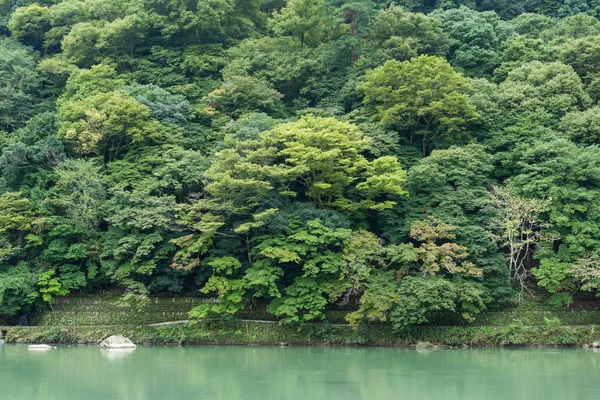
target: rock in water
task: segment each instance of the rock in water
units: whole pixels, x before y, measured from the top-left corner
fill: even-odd
[[[136,345],[129,339],[123,336],[119,335],[114,335],[107,338],[100,343],[101,348],[115,348],[119,349],[136,348]]]
[[[416,346],[416,349],[419,350],[430,350],[437,349],[440,347],[429,342],[418,342]]]
[[[56,347],[55,346],[51,346],[44,344],[40,344],[36,345],[29,345],[28,348],[30,350],[45,350],[56,349]]]

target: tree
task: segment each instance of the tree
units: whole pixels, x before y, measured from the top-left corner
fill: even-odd
[[[52,201],[54,206],[64,210],[65,215],[75,224],[90,230],[96,229],[101,220],[101,207],[106,199],[106,190],[103,184],[101,169],[93,160],[73,160],[71,159],[64,162],[55,168],[57,179],[55,187],[53,188],[54,194]]]
[[[13,14],[8,24],[8,27],[13,37],[27,45],[32,46],[39,50],[41,49],[44,41],[44,35],[50,26],[50,11],[48,7],[44,7],[35,3],[25,7],[17,8]]]
[[[215,110],[218,110],[237,118],[244,114],[255,112],[263,112],[277,116],[281,114],[282,110],[281,99],[283,95],[270,87],[267,83],[250,77],[238,76],[234,76],[224,81],[221,87],[208,94],[204,101],[208,104],[204,112],[211,115]]]
[[[494,11],[479,12],[464,6],[458,8],[443,10],[437,10],[431,14],[441,20],[443,30],[449,35],[450,55],[448,59],[456,69],[468,75],[478,77],[489,77],[494,69],[498,65],[502,43],[512,37],[514,33],[510,24],[501,20]]]
[[[350,25],[350,35],[351,57],[353,64],[357,59],[356,49],[361,37],[367,36],[361,31],[367,31],[369,28],[369,23],[375,13],[375,4],[370,0],[357,1],[355,0],[326,0],[326,4],[334,8],[336,13],[346,20],[349,19]]]
[[[43,271],[38,278],[38,285],[44,301],[52,303],[52,296],[64,296],[75,290],[85,287],[100,280],[99,262],[98,258],[100,235],[100,225],[105,215],[102,208],[107,196],[101,169],[94,160],[77,160],[69,159],[54,168],[55,184],[46,197],[44,205],[48,215],[44,218],[44,247],[36,259],[36,264]]]
[[[26,191],[35,188],[44,188],[51,185],[52,178],[50,170],[63,161],[65,156],[63,144],[56,135],[58,128],[56,113],[43,113],[35,116],[28,121],[25,127],[15,131],[7,141],[0,148],[0,161],[1,175],[8,189],[16,191],[22,190]]]
[[[405,61],[422,54],[441,57],[445,57],[449,49],[447,36],[442,29],[440,20],[417,13],[411,13],[398,6],[392,5],[388,8],[380,11],[373,22],[369,36],[376,51],[383,60],[392,59],[400,61]]]
[[[600,35],[569,41],[568,41],[561,50],[559,56],[561,61],[570,66],[576,71],[584,83],[588,84],[597,76],[600,71],[598,64],[600,57]]]
[[[188,261],[196,259],[189,254],[206,252],[217,231],[225,225],[224,214],[241,217],[230,229],[235,233],[244,235],[249,243],[248,233],[251,229],[262,226],[264,219],[276,213],[277,208],[269,206],[268,199],[272,196],[311,201],[318,208],[329,208],[352,212],[377,211],[392,207],[398,198],[404,195],[403,185],[405,174],[395,157],[388,156],[369,161],[360,153],[367,148],[369,141],[356,126],[330,118],[316,118],[309,115],[298,121],[279,125],[274,129],[260,133],[257,140],[241,141],[230,141],[229,147],[217,153],[211,166],[206,172],[205,189],[208,195],[187,208],[183,221],[200,231],[201,235],[194,240],[187,236],[177,243],[183,247],[182,256]]]
[[[599,262],[597,253],[588,253],[583,255],[572,264],[568,272],[571,275],[582,283],[581,290],[586,291],[598,290],[600,287],[600,270],[598,262]]]
[[[476,267],[472,262],[465,260],[468,256],[467,247],[449,241],[456,238],[456,227],[449,225],[442,221],[433,217],[419,221],[414,221],[411,225],[410,237],[421,244],[415,250],[420,269],[423,276],[435,276],[441,273],[447,273],[456,276],[463,276],[482,277],[483,273],[482,269]]]
[[[237,46],[228,50],[228,62],[221,72],[225,80],[235,77],[249,76],[260,81],[272,84],[275,90],[284,95],[285,99],[291,100],[299,96],[312,76],[323,76],[327,65],[320,64],[314,55],[313,49],[295,47],[292,38],[266,38],[245,40]]]
[[[583,86],[581,80],[572,67],[558,62],[546,63],[534,61],[525,64],[509,72],[506,80],[499,85],[499,93],[498,104],[507,116],[509,121],[525,117],[532,120],[541,125],[555,128],[560,118],[569,112],[584,109],[590,105],[591,101]],[[518,108],[519,112],[515,112]]]
[[[596,35],[600,33],[600,21],[594,17],[583,13],[579,13],[568,17],[564,19],[563,23],[558,26],[556,30],[558,35],[578,39],[583,37]]]
[[[556,21],[551,17],[542,14],[530,13],[522,13],[516,17],[513,21],[515,32],[529,38],[539,38],[543,32],[551,29],[556,25]]]
[[[565,115],[560,121],[559,128],[563,131],[566,136],[575,142],[587,145],[592,144],[600,144],[600,107],[596,106],[583,111],[573,111]]]
[[[32,232],[35,219],[35,215],[32,206],[27,198],[23,198],[21,194],[17,192],[7,192],[0,195],[0,263],[10,261],[21,256],[26,248],[39,242],[39,237]]]
[[[151,111],[148,107],[138,102],[132,97],[120,91],[92,95],[81,100],[63,104],[59,111],[61,123],[58,135],[68,143],[72,144],[75,151],[83,154],[102,155],[106,161],[115,159],[131,144],[160,138],[163,134],[158,123],[149,119]]]
[[[540,265],[532,271],[538,281],[538,285],[552,292],[571,291],[573,282],[569,275],[569,271],[571,264],[588,253],[594,253],[600,246],[600,233],[596,221],[599,217],[595,199],[598,192],[600,172],[597,165],[600,155],[597,146],[581,147],[563,138],[559,138],[542,142],[538,142],[521,150],[518,155],[517,172],[510,182],[510,187],[519,194],[529,198],[548,199],[547,221],[553,224],[543,230],[557,238],[551,245],[539,247],[536,252],[536,258],[540,260]]]
[[[326,20],[326,10],[324,0],[290,0],[279,12],[274,12],[271,27],[277,35],[296,37],[302,47],[306,45],[314,47],[325,41],[332,39],[335,34],[335,27],[329,26]]]
[[[190,102],[182,94],[172,94],[167,90],[155,85],[152,84],[148,85],[133,85],[126,88],[126,91],[139,102],[150,108],[151,112],[150,116],[163,123],[166,123],[183,126],[187,125],[191,112]]]
[[[484,290],[476,283],[461,281],[454,282],[438,277],[411,277],[402,280],[398,286],[398,295],[399,301],[390,313],[390,320],[394,328],[400,331],[404,330],[412,326],[428,322],[433,315],[445,312],[452,312],[461,313],[463,318],[469,321],[475,321],[475,315],[486,309],[484,302]]]
[[[16,266],[12,266],[7,269],[6,267],[0,267],[0,315],[5,316],[14,316],[21,312],[29,311],[38,297],[38,293],[35,289],[35,274],[33,274],[25,263],[21,263]]]
[[[357,328],[363,320],[371,322],[388,322],[390,312],[400,300],[396,282],[393,271],[385,272],[375,273],[370,275],[366,283],[366,288],[360,299],[359,309],[346,315],[346,319],[353,328]]]
[[[5,130],[11,131],[23,125],[28,118],[33,114],[39,82],[38,76],[34,69],[35,65],[34,59],[27,48],[7,38],[3,38],[0,42],[0,127]]]
[[[437,241],[431,245],[433,252],[423,254],[421,258],[431,256],[434,263],[440,264],[435,254],[440,254],[438,247],[446,242],[450,247],[461,246],[455,249],[469,255],[455,261],[468,263],[483,271],[482,281],[490,306],[502,305],[513,297],[514,293],[509,284],[509,274],[502,255],[488,231],[489,221],[493,219],[496,213],[486,186],[490,183],[490,175],[495,169],[492,156],[486,153],[484,146],[472,144],[467,146],[433,151],[431,155],[423,159],[409,170],[406,185],[409,195],[392,209],[382,212],[381,221],[383,235],[393,243],[404,243],[409,239],[412,225],[415,221],[422,221],[432,217],[454,227],[451,233],[456,237],[450,240]]]
[[[40,292],[42,295],[42,300],[49,304],[52,308],[53,296],[65,296],[69,294],[68,290],[64,289],[59,279],[55,277],[56,270],[50,270],[41,274],[38,278],[37,284],[40,288]]]
[[[74,25],[71,29],[68,34],[63,37],[61,41],[62,55],[68,62],[84,68],[90,67],[98,62],[103,58],[103,54],[98,52],[97,47],[98,42],[102,34],[102,23],[85,22],[81,22]]]
[[[407,135],[412,143],[414,136],[422,137],[422,151],[424,157],[433,145],[444,143],[455,144],[465,141],[469,138],[468,128],[479,118],[475,108],[469,101],[468,93],[471,87],[468,79],[455,72],[446,61],[437,57],[420,56],[412,60],[400,63],[392,60],[388,61],[382,66],[367,72],[365,81],[356,87],[366,95],[362,103],[375,107],[382,125],[397,128]]]
[[[526,280],[530,277],[531,273],[527,266],[532,260],[534,251],[542,241],[552,240],[544,230],[548,225],[542,218],[541,214],[547,212],[549,207],[549,200],[523,198],[504,187],[493,186],[490,192],[492,201],[498,212],[491,222],[493,231],[497,232],[495,238],[500,248],[506,249],[505,256],[510,275],[511,284],[519,289],[520,297],[527,288]]]

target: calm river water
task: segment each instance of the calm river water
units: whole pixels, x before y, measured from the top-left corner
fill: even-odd
[[[600,399],[600,351],[569,349],[486,350],[468,349],[419,352],[413,349],[368,348],[172,347],[140,347],[133,351],[102,350],[96,347],[64,347],[44,352],[29,351],[25,345],[0,345],[0,400],[174,400],[201,399],[224,400],[392,400],[444,400],[549,399],[572,400]]]

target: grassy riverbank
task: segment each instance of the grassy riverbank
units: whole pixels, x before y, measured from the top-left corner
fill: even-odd
[[[269,317],[260,311],[247,312],[232,321],[210,321],[154,326],[152,324],[186,320],[188,311],[204,300],[196,298],[154,298],[142,313],[119,308],[117,296],[72,297],[59,300],[52,311],[30,317],[34,326],[25,327],[9,326],[0,327],[7,343],[95,343],[112,334],[123,334],[138,343],[153,344],[226,344],[249,345],[275,345],[283,342],[292,345],[328,345],[405,346],[423,342],[454,346],[554,346],[579,346],[600,340],[600,331],[594,327],[600,322],[600,311],[595,309],[557,309],[522,307],[506,311],[485,313],[472,325],[446,318],[435,321],[435,326],[421,326],[402,332],[396,332],[388,325],[365,325],[356,330],[344,324],[344,311],[328,312],[328,323],[301,326],[283,326],[273,321],[265,320]]]
[[[355,330],[343,325],[323,324],[308,325],[301,327],[280,326],[274,323],[255,321],[211,321],[207,322],[159,326],[134,326],[130,325],[116,326],[66,326],[0,327],[7,343],[69,343],[90,344],[95,343],[112,334],[123,334],[137,343],[148,344],[224,344],[247,345],[275,345],[281,343],[293,345],[404,346],[425,342],[453,346],[535,346],[539,345],[578,346],[600,340],[600,333],[593,325],[581,326],[527,326],[516,324],[509,326],[481,327],[417,327],[401,334],[394,332],[389,326],[367,325]]]

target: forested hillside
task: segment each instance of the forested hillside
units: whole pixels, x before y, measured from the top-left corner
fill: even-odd
[[[354,326],[366,321],[389,322],[398,330],[428,321],[440,313],[454,313],[471,322],[482,311],[514,304],[527,292],[550,299],[551,304],[569,304],[575,294],[600,289],[600,2],[594,0],[404,0],[398,1],[340,0],[2,0],[0,10],[0,317],[13,317],[50,306],[57,296],[106,290],[122,293],[122,303],[142,308],[151,294],[169,292],[220,298],[193,309],[195,318],[232,314],[258,304],[286,324],[322,320],[326,310],[344,306],[352,310],[346,319]]]

